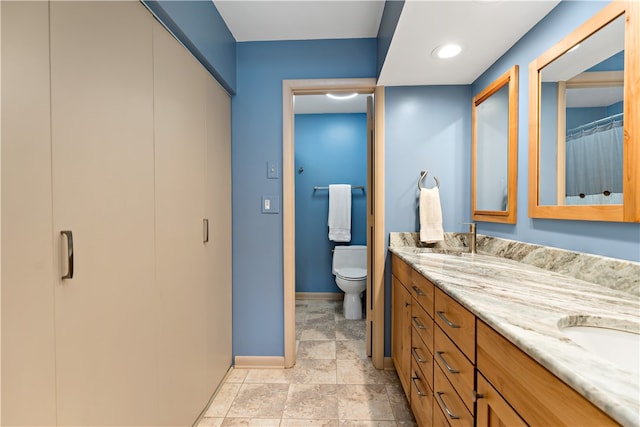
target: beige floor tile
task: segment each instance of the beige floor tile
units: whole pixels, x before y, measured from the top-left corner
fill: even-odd
[[[396,423],[397,427],[418,427],[418,426],[417,422],[413,421],[396,421]]]
[[[335,322],[335,314],[332,312],[319,311],[321,312],[308,312],[305,317],[305,325],[324,325]]]
[[[366,335],[366,326],[364,321],[343,320],[345,321],[338,321],[335,323],[336,333],[336,340],[364,340]]]
[[[281,419],[288,392],[289,384],[249,384],[245,383],[241,387],[227,414],[227,417]]]
[[[394,421],[394,416],[390,404],[385,386],[380,384],[370,384],[366,385],[347,385],[339,387],[338,397],[339,405],[339,420],[364,420],[387,421]]]
[[[198,427],[219,427],[221,426],[224,419],[222,418],[215,418],[203,417],[198,424]]]
[[[336,359],[367,359],[366,348],[364,340],[341,340],[335,342],[336,348]]]
[[[337,384],[385,384],[394,383],[395,371],[377,370],[369,359],[337,359]]]
[[[337,385],[333,384],[292,384],[290,387],[283,415],[283,418],[294,419],[310,419],[314,420],[329,419],[338,419],[338,408]]]
[[[299,329],[300,333],[299,339],[302,341],[307,340],[336,340],[336,324],[328,322],[327,323],[314,325],[305,325]]]
[[[280,426],[280,419],[278,418],[270,419],[264,418],[225,418],[221,426],[225,427],[230,426],[236,426],[259,427],[276,427]]]
[[[229,383],[243,383],[249,371],[248,369],[234,368],[229,374],[224,382]]]
[[[283,427],[339,427],[339,422],[337,419],[333,420],[314,420],[294,419],[290,419],[282,418],[280,426]]]
[[[244,381],[245,384],[288,384],[291,382],[292,374],[292,370],[288,369],[271,369],[266,368],[262,369],[249,369]]]
[[[297,359],[336,359],[336,341],[331,340],[323,341],[301,341],[297,349]]]
[[[396,421],[404,421],[415,422],[409,403],[400,384],[387,384],[386,388],[393,413]]]
[[[217,418],[224,418],[236,397],[241,386],[241,384],[235,383],[229,383],[227,382],[221,386],[210,406],[205,413],[204,417]]]
[[[292,374],[291,383],[300,384],[336,384],[337,377],[336,372],[336,360],[329,360],[299,359],[294,367],[288,371]]]

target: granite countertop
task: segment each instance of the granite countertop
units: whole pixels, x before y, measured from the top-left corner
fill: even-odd
[[[640,426],[640,374],[624,370],[586,350],[566,338],[557,326],[561,325],[598,325],[640,333],[640,298],[632,294],[505,258],[481,252],[472,255],[454,250],[450,253],[427,248],[400,246],[390,246],[389,250],[405,261],[518,347],[572,387],[579,393],[624,426]]]

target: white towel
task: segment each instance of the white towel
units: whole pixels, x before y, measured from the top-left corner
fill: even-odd
[[[432,243],[444,240],[444,234],[442,224],[442,212],[438,187],[432,188],[424,188],[420,189],[419,202],[420,232],[420,241],[427,243]]]
[[[351,185],[338,184],[336,185],[329,185],[329,207],[328,220],[329,232],[328,239],[337,242],[349,242],[351,239]]]

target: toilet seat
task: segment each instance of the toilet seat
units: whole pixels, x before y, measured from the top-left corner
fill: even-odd
[[[337,276],[344,280],[349,281],[355,281],[362,280],[366,279],[367,271],[363,268],[340,268],[335,270],[336,276]]]

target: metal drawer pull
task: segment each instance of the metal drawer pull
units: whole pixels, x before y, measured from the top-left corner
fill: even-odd
[[[415,325],[418,329],[424,330],[427,328],[419,322],[417,317],[412,317],[412,319]]]
[[[203,243],[205,243],[209,242],[209,220],[207,219],[203,219]]]
[[[448,319],[446,317],[442,311],[437,311],[438,316],[450,327],[453,328],[460,328],[460,325],[458,325],[452,322]]]
[[[459,416],[456,415],[452,413],[444,402],[441,396],[446,393],[442,392],[436,392],[436,396],[442,406],[449,417],[449,418],[454,419],[459,419]]]
[[[62,275],[60,279],[72,279],[74,274],[74,259],[73,240],[73,236],[72,231],[65,230],[60,232],[60,233],[66,237],[67,241],[67,262],[68,270],[66,275]]]
[[[413,347],[412,350],[412,352],[414,356],[418,362],[423,364],[427,362],[426,359],[422,358],[417,352],[417,348],[415,347]]]
[[[460,372],[459,371],[451,367],[447,362],[442,355],[445,353],[441,351],[437,351],[436,354],[439,359],[444,365],[449,372],[453,374],[457,374]]]
[[[426,294],[420,290],[417,286],[412,286],[412,288],[417,295],[420,296],[426,296]]]
[[[417,377],[412,377],[412,379],[411,380],[415,388],[418,395],[418,396],[423,397],[427,396],[426,394],[421,391],[417,384],[416,380],[417,380],[420,378],[416,376]]]

